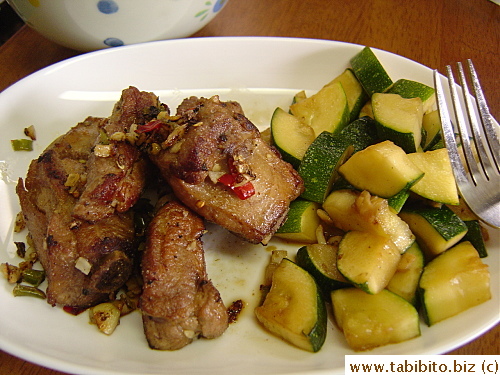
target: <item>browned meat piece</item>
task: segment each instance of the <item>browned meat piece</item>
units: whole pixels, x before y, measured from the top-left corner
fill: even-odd
[[[161,207],[148,227],[147,241],[142,260],[143,292],[140,299],[140,308],[142,312],[145,335],[151,348],[162,350],[177,350],[191,343],[196,337],[215,338],[223,334],[228,325],[228,314],[219,293],[207,276],[201,237],[205,229],[202,219],[180,203],[173,201]]]
[[[85,185],[85,165],[99,131],[107,123],[107,119],[89,118],[52,143],[37,160],[32,161],[25,181],[20,179],[16,189],[25,218],[37,252],[47,275],[48,285],[47,289],[48,303],[77,307],[87,307],[107,299],[129,278],[132,269],[134,250],[134,233],[132,216],[128,213],[114,215],[93,224],[73,218],[72,212],[78,196]]]
[[[109,216],[116,212],[125,212],[136,203],[144,188],[146,168],[145,161],[138,149],[123,138],[112,136],[128,133],[132,125],[142,125],[151,119],[150,108],[157,109],[160,105],[157,97],[152,93],[140,91],[134,87],[123,90],[120,101],[116,105],[110,118],[96,138],[95,148],[89,159],[87,169],[87,183],[81,197],[74,208],[74,216],[84,220],[95,221]],[[101,144],[104,132],[107,145]],[[160,111],[153,111],[155,116]]]
[[[168,181],[178,198],[189,207],[205,218],[220,225],[251,242],[266,244],[285,219],[291,202],[299,196],[303,190],[303,181],[290,164],[284,161],[276,150],[263,141],[257,128],[245,117],[239,104],[232,102],[222,102],[215,96],[209,99],[188,98],[177,108],[182,123],[163,144],[165,148],[157,153],[150,153],[150,157],[159,168],[164,178]],[[250,182],[256,193],[245,199],[240,199],[228,185],[218,182],[220,177],[229,172],[235,177],[235,186],[240,187]]]

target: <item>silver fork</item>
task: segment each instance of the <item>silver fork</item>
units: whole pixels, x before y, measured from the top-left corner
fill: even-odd
[[[475,100],[470,93],[462,64],[458,61],[457,65],[462,94],[461,102],[451,67],[446,67],[450,93],[453,105],[453,118],[448,108],[439,73],[435,69],[434,76],[438,108],[442,125],[442,134],[450,159],[454,175],[460,194],[471,210],[484,222],[496,228],[500,228],[500,144],[497,131],[498,125],[490,113],[475,70],[470,59],[467,62],[475,95]],[[460,137],[461,151],[457,148],[456,131]],[[465,163],[463,163],[459,152],[462,152]],[[478,117],[480,121],[482,127],[478,126]],[[470,139],[474,140],[472,145]],[[455,131],[454,122],[457,130]]]

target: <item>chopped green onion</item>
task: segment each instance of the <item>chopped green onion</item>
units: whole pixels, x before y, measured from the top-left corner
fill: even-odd
[[[20,284],[16,284],[16,285],[13,289],[13,295],[17,297],[18,296],[27,296],[34,297],[42,299],[46,299],[46,294],[41,290],[35,287]]]
[[[14,151],[32,151],[33,149],[33,141],[30,139],[14,139],[16,140],[11,140],[11,144]]]
[[[109,138],[106,132],[102,129],[101,129],[99,133],[99,143],[103,145],[109,145]]]
[[[25,269],[22,273],[22,281],[26,282],[33,285],[33,286],[38,287],[45,279],[45,271],[41,270],[29,269]]]

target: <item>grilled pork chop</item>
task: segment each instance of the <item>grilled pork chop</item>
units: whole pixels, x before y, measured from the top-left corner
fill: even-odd
[[[205,229],[201,218],[179,202],[173,200],[161,207],[148,227],[147,240],[142,260],[143,292],[140,299],[140,306],[143,316],[143,324],[146,337],[151,348],[162,350],[177,350],[189,344],[196,337],[215,338],[223,334],[228,325],[228,314],[218,291],[207,276],[201,237]]]
[[[132,272],[136,250],[133,215],[129,209],[138,199],[145,185],[146,161],[137,148],[125,139],[134,124],[141,125],[158,115],[160,105],[157,97],[151,93],[141,92],[136,88],[131,87],[124,90],[110,117],[105,119],[89,118],[53,142],[37,160],[32,161],[25,181],[20,179],[17,188],[17,193],[40,259],[48,280],[47,295],[49,303],[77,307],[88,307],[110,298],[127,280]]]
[[[134,247],[134,233],[132,216],[128,213],[121,213],[110,216],[93,224],[73,217],[72,211],[85,184],[85,166],[99,132],[107,124],[107,119],[89,117],[57,139],[43,152],[39,158],[31,162],[25,181],[20,179],[16,189],[25,219],[41,262],[46,272],[48,283],[47,291],[48,303],[77,307],[87,307],[108,299],[128,278],[132,270]]]
[[[215,96],[209,99],[192,97],[187,99],[179,106],[177,113],[180,117],[179,125],[163,143],[163,148],[158,152],[150,154],[150,158],[159,168],[163,176],[169,183],[178,199],[206,219],[222,226],[234,233],[253,243],[267,243],[286,218],[290,202],[297,198],[303,190],[303,181],[291,165],[283,160],[277,151],[262,139],[258,130],[245,116],[239,104],[234,102],[222,102]]]
[[[116,104],[109,120],[101,129],[95,141],[94,150],[87,163],[87,182],[80,198],[76,204],[73,212],[74,216],[87,221],[95,221],[108,217],[116,212],[125,212],[133,206],[139,198],[144,188],[146,168],[146,161],[136,147],[125,140],[123,136],[130,131],[131,126],[143,124],[151,119],[151,108],[154,116],[158,113],[160,105],[158,98],[152,93],[140,91],[134,87],[123,90],[120,100]],[[118,134],[124,135],[120,137],[114,137]]]

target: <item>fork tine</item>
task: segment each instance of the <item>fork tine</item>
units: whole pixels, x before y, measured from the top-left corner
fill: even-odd
[[[463,183],[467,183],[468,181],[465,169],[461,161],[458,150],[455,135],[454,128],[449,114],[450,114],[444,93],[444,91],[438,71],[434,69],[434,83],[436,90],[436,98],[438,106],[438,110],[442,125],[442,136],[449,155],[451,165],[457,184]]]
[[[455,83],[451,66],[446,67],[453,112],[449,111],[441,77],[436,69],[434,72],[434,80],[439,116],[441,120],[442,136],[449,155],[453,173],[461,196],[473,212],[485,223],[496,228],[500,228],[500,192],[498,188],[500,184],[500,174],[491,166],[492,162],[483,166],[488,174],[487,177],[477,164],[470,147],[469,133],[467,123],[472,124],[470,125],[474,141],[478,140],[477,144],[481,145],[479,140],[490,137],[486,135],[486,129],[482,132],[476,120],[475,126],[473,119],[478,116],[477,112],[485,110],[473,106],[474,101],[468,89],[462,65],[458,64],[460,81],[462,85],[463,99],[466,105],[468,119],[465,118],[462,109],[462,103],[457,93],[457,84]],[[496,123],[486,109],[485,122],[491,121],[491,130],[495,132]],[[495,133],[492,144],[493,153],[499,148],[498,139]],[[456,125],[462,143],[461,148],[457,147],[457,142],[454,125]],[[491,160],[489,146],[483,148],[485,160]],[[476,179],[481,180],[480,175],[486,178],[476,184]],[[479,155],[482,146],[476,146]],[[483,165],[482,160],[478,162]],[[476,90],[480,92],[480,87]],[[463,162],[462,157],[466,158]]]
[[[500,173],[500,143],[497,132],[495,128],[497,126],[493,122],[489,109],[480,84],[478,76],[471,60],[469,58],[467,61],[475,95],[476,96],[477,104],[486,138],[492,156],[498,172]]]
[[[466,107],[471,133],[472,131],[472,136],[480,162],[480,164],[486,177],[489,178],[492,172],[490,160],[486,152],[478,124],[472,101],[471,96],[467,82],[462,64],[458,61],[457,66],[459,74],[459,79],[462,89],[462,93]],[[473,175],[473,179],[477,184],[477,175]],[[475,160],[468,160],[467,163],[475,163]]]
[[[451,66],[446,66],[449,88],[451,95],[452,102],[455,115],[456,124],[461,143],[461,148],[464,155],[466,164],[469,171],[469,175],[475,185],[477,185],[476,177],[480,172],[471,149],[469,132],[466,125],[466,121],[458,95],[455,81]]]

